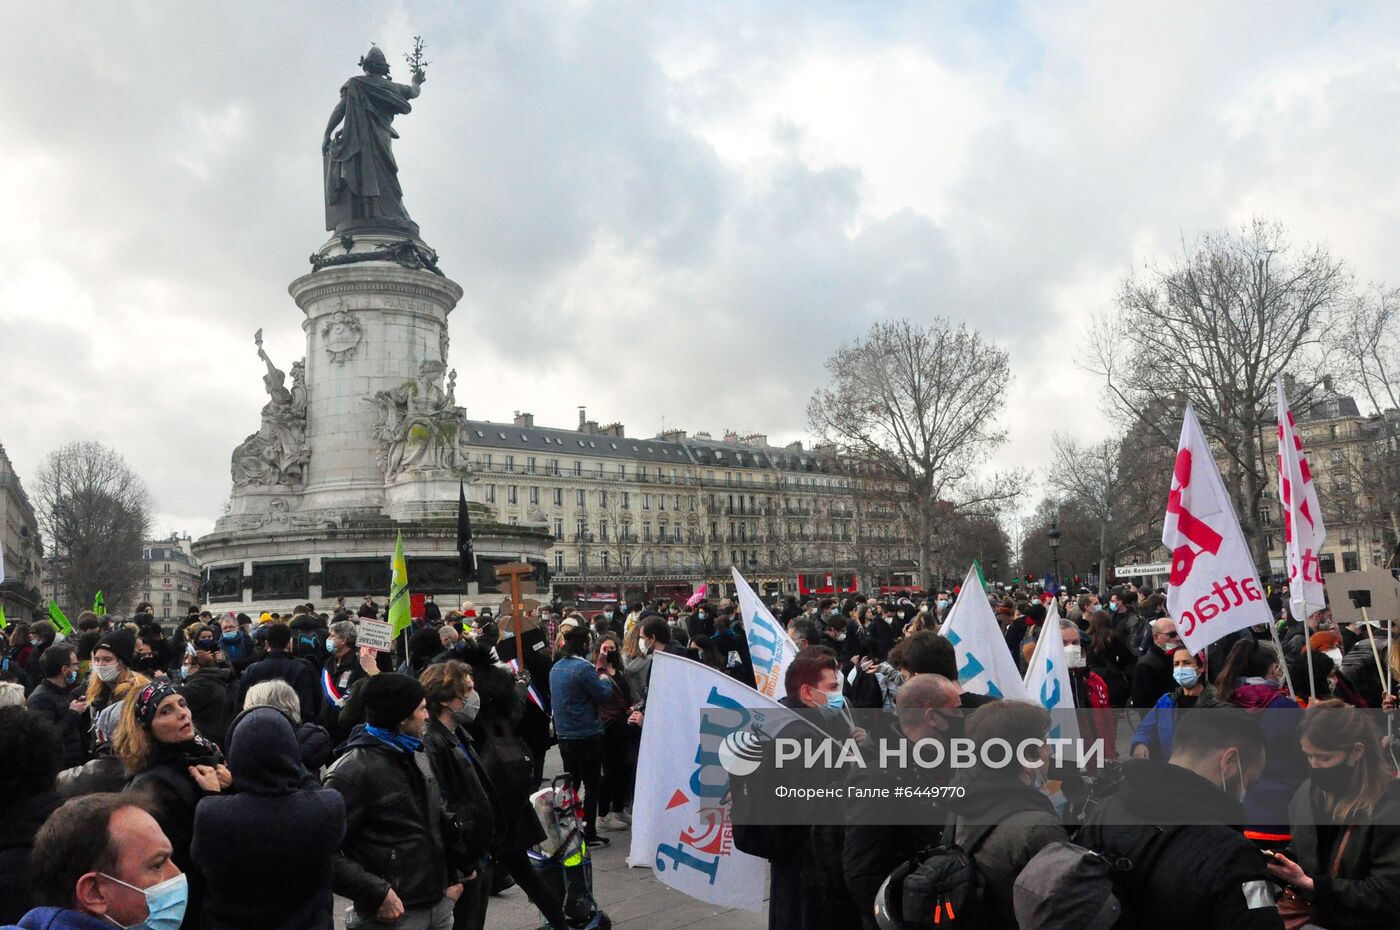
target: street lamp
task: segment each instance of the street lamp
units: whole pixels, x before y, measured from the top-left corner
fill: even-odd
[[[1059,558],[1058,553],[1061,537],[1061,532],[1058,528],[1056,522],[1052,521],[1047,535],[1052,554],[1054,569],[1054,577],[1058,587],[1059,579]]]
[[[990,566],[991,576],[989,580],[994,584],[995,584],[998,574],[999,560],[995,557],[990,560]]]

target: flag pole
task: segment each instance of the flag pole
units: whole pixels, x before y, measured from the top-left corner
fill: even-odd
[[[1382,665],[1379,655],[1375,639],[1374,631],[1370,624],[1367,606],[1360,607],[1368,639],[1378,671],[1378,677],[1383,681],[1387,679],[1386,672]]]
[[[1310,693],[1310,703],[1316,699],[1316,691],[1315,672],[1312,661],[1311,637],[1307,623],[1306,615],[1303,620],[1303,628],[1305,651],[1305,655]],[[1304,608],[1306,613],[1307,607],[1306,602]]]
[[[1290,694],[1296,702],[1297,696],[1287,664],[1280,638],[1275,624],[1270,622],[1269,627],[1278,657],[1279,664],[1284,674],[1285,682]],[[1290,603],[1288,608],[1291,615],[1292,608]],[[1304,624],[1304,632],[1306,635],[1306,624]]]

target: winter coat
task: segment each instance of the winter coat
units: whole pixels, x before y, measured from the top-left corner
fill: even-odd
[[[318,709],[318,685],[315,674],[307,663],[282,650],[271,650],[260,660],[248,666],[238,682],[238,697],[234,705],[241,710],[249,689],[255,685],[266,681],[281,680],[290,685],[296,693],[300,704],[300,715],[302,720],[314,720]]]
[[[317,775],[323,767],[332,762],[334,746],[329,733],[324,727],[314,723],[303,721],[296,727],[296,735],[300,748],[300,755],[302,763],[312,775]]]
[[[0,809],[0,923],[16,922],[34,905],[28,873],[30,856],[36,834],[47,818],[62,802],[62,798],[53,791],[48,791]]]
[[[368,676],[359,663],[356,650],[350,649],[343,658],[337,659],[333,654],[325,662],[319,679],[322,692],[321,710],[319,722],[328,730],[334,743],[339,744],[347,738],[354,724],[343,725],[340,721],[340,711],[355,683]]]
[[[1266,761],[1262,774],[1247,790],[1244,803],[1246,828],[1266,834],[1284,835],[1288,834],[1289,804],[1298,787],[1308,778],[1308,764],[1299,746],[1297,730],[1302,718],[1302,709],[1274,682],[1263,679],[1240,679],[1229,702],[1252,711],[1265,734]]]
[[[985,882],[984,902],[987,926],[997,928],[1017,927],[1012,905],[1012,888],[1018,874],[1032,856],[1049,843],[1068,840],[1069,836],[1048,797],[1042,792],[1005,773],[980,772],[966,784],[966,795],[953,806],[958,815],[955,836],[958,844],[964,844],[981,825],[994,825],[975,847],[968,850]]]
[[[200,735],[221,747],[225,746],[225,737],[232,714],[232,674],[230,670],[210,666],[195,672],[178,687],[186,700],[196,729]]]
[[[236,636],[233,640],[225,640],[221,633],[216,642],[216,647],[235,671],[240,672],[257,660],[258,656],[257,649],[252,637],[246,631],[239,629]]]
[[[544,840],[545,833],[528,798],[535,787],[533,780],[533,760],[517,729],[524,712],[525,700],[510,673],[497,666],[491,656],[490,650],[475,643],[469,643],[461,652],[461,658],[471,666],[476,691],[481,697],[481,707],[476,718],[468,728],[489,787],[493,789],[500,808],[500,818],[495,826],[496,851],[507,853],[520,852]]]
[[[1141,709],[1153,708],[1161,697],[1173,691],[1176,686],[1169,657],[1156,643],[1152,643],[1139,658],[1132,672],[1132,706]]]
[[[1154,760],[1133,760],[1123,763],[1120,790],[1095,812],[1076,837],[1077,842],[1113,858],[1130,858],[1135,867],[1125,881],[1123,926],[1141,930],[1281,930],[1282,923],[1269,888],[1265,857],[1234,827],[1245,815],[1239,802],[1206,779],[1185,768]],[[1186,826],[1164,826],[1189,820]]]
[[[1184,689],[1177,687],[1169,694],[1163,695],[1143,717],[1132,739],[1132,746],[1146,745],[1151,759],[1167,761],[1170,757],[1176,719],[1175,711],[1185,697]],[[1207,683],[1192,706],[1197,707],[1219,706],[1213,686]]]
[[[439,785],[424,752],[408,752],[381,741],[358,727],[324,777],[326,786],[340,792],[345,801],[346,834],[334,861],[334,892],[351,900],[360,914],[373,915],[392,887],[406,909],[431,907],[440,902],[447,887],[459,879],[458,869],[447,862],[449,824],[445,816]]]
[[[81,765],[87,758],[86,746],[87,738],[85,727],[86,717],[81,713],[71,710],[69,704],[80,693],[75,689],[59,689],[47,680],[41,680],[30,695],[26,703],[30,711],[52,722],[55,733],[58,737],[63,767],[68,768]]]
[[[1,930],[112,930],[113,924],[104,918],[67,909],[52,907],[42,907],[33,909],[20,920],[17,926],[5,926]]]
[[[191,856],[204,881],[203,926],[208,930],[328,930],[333,926],[332,863],[345,835],[345,804],[339,793],[321,787],[300,763],[300,747],[290,721],[278,710],[262,706],[239,716],[231,728],[228,765],[233,776],[236,794],[206,798],[196,809]]]
[[[1400,782],[1391,780],[1371,816],[1354,818],[1358,823],[1320,828],[1337,831],[1324,856],[1319,840],[1321,831],[1317,824],[1332,819],[1321,814],[1321,806],[1313,797],[1310,780],[1301,786],[1290,804],[1295,860],[1315,884],[1312,896],[1314,922],[1321,926],[1365,930],[1389,930],[1397,926],[1396,902],[1400,900]],[[1337,876],[1332,878],[1330,870],[1344,831],[1352,831],[1341,856]]]
[[[200,928],[204,887],[202,878],[194,869],[191,854],[195,813],[200,800],[214,795],[205,791],[193,780],[188,770],[191,765],[215,766],[223,763],[223,757],[216,745],[201,737],[181,744],[155,743],[145,769],[131,778],[129,785],[131,789],[147,793],[153,803],[152,814],[171,843],[173,862],[189,876],[189,902],[182,928]]]
[[[449,729],[434,717],[429,719],[424,735],[424,750],[440,785],[445,807],[452,814],[451,824],[458,836],[459,866],[464,874],[470,874],[482,858],[494,849],[495,825],[499,812],[484,772],[476,756],[471,737],[461,728]]]

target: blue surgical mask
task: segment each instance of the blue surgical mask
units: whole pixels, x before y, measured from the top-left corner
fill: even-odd
[[[824,709],[832,713],[840,712],[845,706],[845,700],[844,695],[840,690],[833,692],[826,692],[825,697],[826,701]]]
[[[942,610],[947,608],[949,603],[947,600],[938,600],[936,603],[937,609]]]
[[[145,889],[139,888],[105,873],[98,873],[114,882],[144,894],[149,915],[142,922],[122,928],[125,930],[178,930],[183,920],[188,902],[188,883],[186,875],[182,873]],[[116,926],[123,926],[113,921]]]
[[[1195,669],[1191,667],[1182,666],[1173,668],[1173,677],[1177,684],[1185,688],[1193,687],[1199,679],[1199,672]]]
[[[232,642],[238,640],[238,632],[236,629],[235,631],[223,632],[221,638],[226,642]]]

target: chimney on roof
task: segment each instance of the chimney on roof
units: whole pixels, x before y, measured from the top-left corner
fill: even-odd
[[[617,438],[624,438],[624,425],[618,421],[607,425],[601,428],[601,434],[611,436]]]
[[[580,405],[578,408],[578,425],[579,431],[583,431],[586,424],[586,407]]]
[[[791,443],[790,443],[784,447],[787,451],[792,451],[799,452],[803,451],[803,445],[801,441],[796,441]]]
[[[663,431],[660,435],[663,440],[678,444],[684,442],[687,437],[686,431],[677,429]]]
[[[1294,375],[1290,374],[1284,374],[1283,379],[1285,392],[1291,404],[1296,396],[1296,379]]]
[[[533,415],[528,412],[515,411],[514,416],[514,425],[518,427],[534,427],[534,422]]]
[[[751,447],[764,448],[768,446],[768,439],[765,434],[753,433],[740,438],[740,442]]]
[[[1330,395],[1334,392],[1333,381],[1332,376],[1328,375],[1323,377],[1322,382],[1325,392]]]
[[[738,433],[732,430],[726,430],[724,437],[724,442],[728,444],[738,444],[739,440]]]

